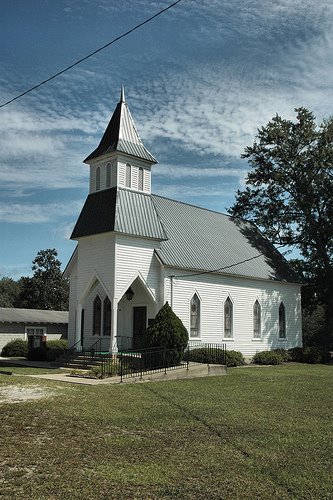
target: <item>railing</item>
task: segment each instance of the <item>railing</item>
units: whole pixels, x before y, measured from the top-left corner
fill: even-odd
[[[226,348],[225,344],[192,344],[183,349],[167,349],[155,348],[151,349],[129,350],[125,352],[120,352],[112,354],[102,354],[99,356],[100,366],[100,377],[119,375],[121,380],[131,377],[137,377],[142,379],[144,374],[149,374],[158,373],[185,368],[188,370],[192,366],[202,364],[226,364]]]
[[[83,366],[86,366],[90,364],[95,361],[100,359],[102,360],[102,340],[100,337],[99,339],[92,344],[92,345],[87,348],[82,348],[81,357],[81,361]]]
[[[82,343],[80,338],[78,341],[69,348],[65,350],[63,356],[61,357],[61,361],[66,367],[77,353],[77,346]]]

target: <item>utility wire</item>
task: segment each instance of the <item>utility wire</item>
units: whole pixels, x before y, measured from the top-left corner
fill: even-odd
[[[181,278],[186,277],[197,276],[214,273],[222,271],[236,266],[253,260],[262,256],[266,254],[260,253],[250,258],[242,260],[230,265],[219,268],[214,270],[210,270],[204,271],[197,273],[178,275],[170,275],[167,277],[172,278]],[[281,245],[279,246],[274,248],[278,249],[283,247],[286,245]]]
[[[160,11],[144,21],[138,24],[126,32],[115,38],[113,40],[84,57],[62,70],[36,85],[6,102],[0,105],[0,109],[6,106],[27,94],[52,80],[76,66],[89,58],[113,44],[136,30],[154,19],[175,6],[182,1],[178,0],[176,1]]]

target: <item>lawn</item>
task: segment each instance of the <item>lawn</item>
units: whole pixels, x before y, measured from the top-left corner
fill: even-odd
[[[35,379],[28,377],[0,376],[0,392],[12,387],[24,390],[44,391],[49,397],[17,403],[0,403],[1,423],[0,496],[5,498],[46,499],[145,499],[172,498],[176,499],[299,498],[324,499],[333,498],[332,465],[333,366],[309,365],[285,365],[274,367],[230,368],[227,376],[168,382],[154,382],[118,385],[81,386]]]

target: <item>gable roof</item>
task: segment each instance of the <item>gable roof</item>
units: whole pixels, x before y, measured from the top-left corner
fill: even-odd
[[[113,231],[130,235],[160,240],[166,239],[167,237],[153,203],[151,196],[147,194],[114,187],[109,189],[89,194],[71,236],[72,240],[85,236],[103,233]]]
[[[41,323],[45,324],[49,323],[60,324],[68,324],[68,311],[40,310],[34,309],[12,308],[0,308],[0,323],[8,322],[15,323]]]
[[[175,268],[204,272],[220,272],[227,274],[255,278],[298,283],[300,280],[298,276],[291,268],[287,261],[261,233],[255,225],[249,222],[202,208],[158,196],[152,195],[153,201],[167,235],[168,239],[160,243],[160,248],[156,249],[156,253],[163,264]]]
[[[98,146],[84,161],[88,163],[91,160],[116,151],[120,152],[146,160],[151,163],[155,164],[158,162],[145,147],[139,135],[128,107],[125,101],[124,92],[122,88],[120,101],[119,101],[101,140]]]
[[[164,265],[180,269],[203,272],[219,272],[230,275],[297,283],[301,281],[284,258],[268,240],[264,238],[256,226],[249,222],[206,209],[154,195],[118,188],[113,188],[90,194],[87,199],[71,237],[75,239],[80,237],[112,231],[139,237],[152,238],[160,241],[155,250],[157,256]]]

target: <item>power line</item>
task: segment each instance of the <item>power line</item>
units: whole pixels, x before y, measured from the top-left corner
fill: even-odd
[[[154,19],[175,6],[183,0],[178,0],[176,1],[160,11],[144,21],[138,24],[126,32],[115,38],[113,40],[84,57],[67,67],[60,71],[43,81],[4,103],[0,105],[0,109],[6,106],[27,94],[52,80],[76,66],[89,58],[113,44],[136,30]]]
[[[178,278],[189,277],[194,276],[198,276],[202,275],[215,273],[220,272],[224,270],[229,269],[238,265],[251,261],[264,255],[266,255],[264,253],[260,253],[250,258],[242,260],[232,264],[213,270],[202,271],[198,273],[185,274],[181,275],[170,275],[167,277]],[[281,245],[279,246],[274,248],[278,249],[283,247],[286,245]]]

